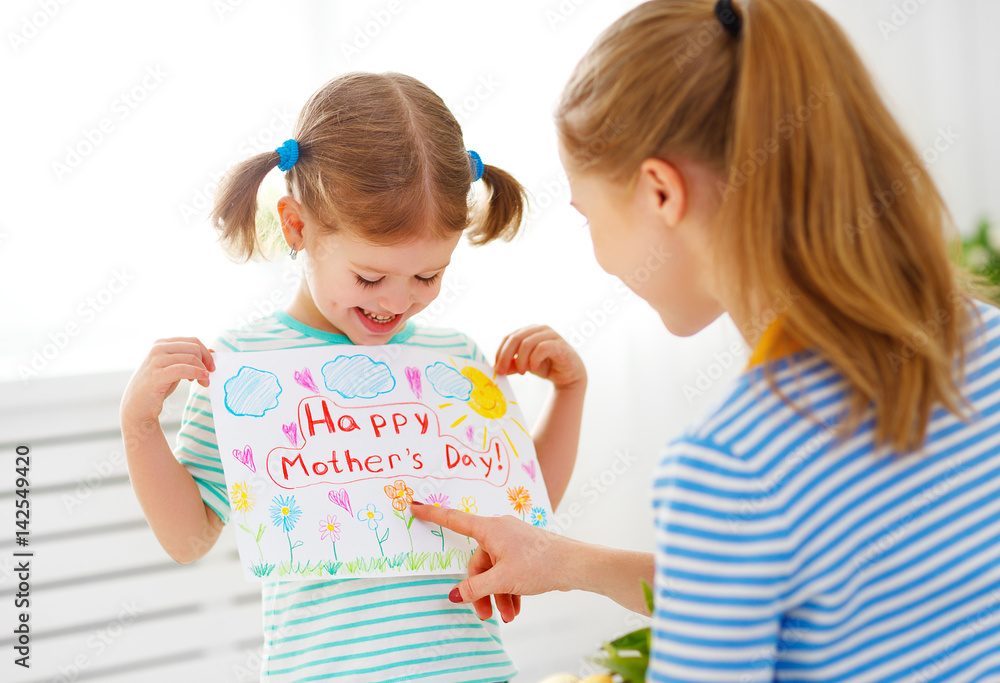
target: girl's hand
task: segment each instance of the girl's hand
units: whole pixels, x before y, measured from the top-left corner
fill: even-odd
[[[495,595],[497,607],[503,621],[510,622],[519,612],[521,595],[535,595],[555,590],[570,590],[576,587],[570,574],[577,563],[571,555],[581,543],[534,526],[512,516],[484,517],[414,501],[410,508],[413,516],[450,529],[456,532],[476,539],[480,543],[468,565],[469,577],[458,584],[448,598],[455,603],[472,603],[481,620],[488,619],[492,614],[491,595]]]
[[[550,380],[557,389],[585,386],[587,377],[583,361],[573,348],[549,326],[536,325],[519,329],[505,337],[498,350],[494,364],[497,374],[523,374],[529,372],[544,379]]]
[[[146,424],[157,422],[165,400],[176,388],[182,379],[196,381],[204,387],[209,386],[208,373],[215,370],[214,360],[209,349],[195,337],[176,337],[156,341],[148,356],[132,376],[123,396],[120,412],[123,423]]]

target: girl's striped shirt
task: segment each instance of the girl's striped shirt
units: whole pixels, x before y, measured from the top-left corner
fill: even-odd
[[[831,427],[846,415],[846,382],[830,364],[806,348],[773,360],[780,386],[797,403],[807,402],[822,426],[801,417],[767,386],[762,366],[751,363],[729,392],[669,446],[655,474],[656,562],[653,649],[647,678],[653,681],[1000,681],[1000,310],[976,301],[983,325],[966,340],[965,381],[958,385],[976,413],[967,423],[940,407],[933,412],[923,448],[908,455],[874,447],[873,420],[867,419],[844,443],[834,441]]]
[[[469,604],[453,605],[447,597],[457,577],[431,576],[296,582],[265,581],[262,585],[264,642],[261,681],[272,683],[319,681],[422,681],[440,683],[505,681],[517,674],[517,668],[502,647],[496,618],[481,622]],[[231,509],[215,434],[213,416],[207,389],[193,382],[174,454],[194,478],[205,502],[227,523]],[[348,337],[310,328],[280,311],[252,325],[222,334],[211,347],[236,352],[299,348],[337,344],[352,344]],[[485,356],[467,336],[454,330],[416,327],[412,321],[388,342],[435,349],[447,354],[487,362]]]

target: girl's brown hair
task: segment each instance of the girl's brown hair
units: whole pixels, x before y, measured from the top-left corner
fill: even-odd
[[[786,334],[827,358],[845,377],[852,393],[842,438],[854,432],[870,408],[874,411],[876,443],[907,451],[924,442],[932,408],[939,401],[957,415],[965,405],[953,375],[956,359],[964,365],[964,339],[972,323],[971,294],[976,288],[949,258],[945,232],[956,233],[949,212],[919,156],[884,105],[864,65],[837,23],[810,0],[747,0],[734,6],[743,23],[738,37],[726,31],[714,12],[715,0],[655,0],[636,7],[609,27],[582,58],[564,91],[555,116],[561,141],[577,170],[598,172],[618,183],[632,183],[644,158],[689,158],[718,172],[720,208],[710,228],[724,288],[755,294],[729,313],[744,324],[743,335],[755,343],[766,325],[752,317],[794,299],[780,317]],[[768,367],[767,381],[788,402]]]
[[[351,73],[332,79],[311,96],[298,117],[293,135],[299,146],[299,159],[285,175],[287,190],[326,231],[351,230],[367,241],[385,244],[402,242],[429,227],[441,238],[472,226],[469,239],[478,246],[497,238],[510,239],[516,234],[525,211],[527,193],[509,173],[487,164],[481,177],[490,193],[485,210],[479,210],[469,197],[474,175],[459,123],[438,95],[417,79],[398,73]],[[211,220],[230,252],[246,260],[260,251],[257,230],[257,193],[264,178],[281,160],[277,151],[269,151],[252,157],[231,167],[217,187]]]

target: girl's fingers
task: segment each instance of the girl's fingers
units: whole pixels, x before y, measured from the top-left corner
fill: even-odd
[[[512,594],[511,596],[514,613],[514,617],[518,616],[520,611],[521,605],[521,596],[517,594]]]
[[[207,371],[202,367],[192,365],[178,364],[163,367],[157,374],[157,380],[162,383],[162,388],[165,392],[166,388],[183,379],[195,381],[204,382],[203,386],[207,386]]]
[[[214,359],[209,349],[199,340],[193,337],[187,337],[185,338],[173,338],[158,340],[154,346],[154,350],[162,354],[180,354],[187,353],[196,356],[205,366],[209,371],[214,371],[215,367]]]
[[[529,362],[532,355],[535,350],[539,345],[548,341],[556,339],[557,335],[551,329],[545,328],[545,329],[534,332],[522,340],[515,357],[514,363],[518,373],[522,374],[531,369]]]
[[[511,370],[513,362],[525,352],[524,345],[526,340],[537,335],[548,336],[556,333],[546,326],[539,326],[535,325],[521,329],[510,335],[498,353],[497,371],[507,375]],[[518,372],[523,373],[523,368],[517,368]]]

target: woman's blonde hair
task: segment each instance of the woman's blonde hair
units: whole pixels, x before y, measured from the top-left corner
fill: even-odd
[[[578,65],[564,91],[555,116],[561,142],[579,171],[596,171],[617,182],[632,183],[644,158],[687,157],[719,172],[720,211],[709,230],[726,288],[755,294],[755,301],[741,301],[732,318],[748,322],[743,335],[754,340],[764,328],[751,317],[791,294],[795,300],[780,317],[786,334],[828,359],[849,382],[851,393],[842,438],[854,432],[870,408],[874,411],[876,441],[906,452],[923,444],[933,406],[939,401],[957,415],[967,403],[959,393],[953,370],[964,365],[964,342],[973,321],[971,295],[977,288],[949,257],[946,233],[956,234],[949,211],[916,151],[884,105],[864,65],[836,21],[810,0],[746,0],[733,7],[743,22],[738,37],[728,32],[714,12],[715,0],[653,0],[629,12],[604,31]],[[765,369],[770,385],[789,401],[777,387],[773,369]]]
[[[299,160],[285,174],[287,190],[326,231],[351,230],[367,241],[385,244],[402,242],[430,226],[436,235],[445,237],[470,227],[470,241],[481,245],[496,238],[511,239],[520,227],[526,204],[526,191],[509,173],[487,163],[481,176],[489,194],[485,210],[479,211],[470,197],[474,169],[465,146],[460,125],[440,97],[417,79],[398,73],[367,73],[355,72],[332,79],[313,94],[300,112],[293,134],[299,148]],[[211,219],[229,252],[246,260],[260,251],[257,226],[257,193],[264,178],[280,161],[279,152],[269,150],[230,167],[217,188]]]

